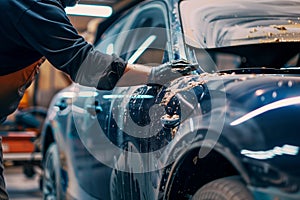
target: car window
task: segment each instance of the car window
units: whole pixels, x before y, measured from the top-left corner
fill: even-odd
[[[117,39],[119,38],[121,33],[125,26],[125,23],[128,21],[129,15],[130,14],[123,16],[111,26],[110,27],[110,28],[105,31],[101,37],[100,41],[95,45],[95,49],[107,54],[116,54],[120,57],[119,52],[120,51],[118,47],[121,47],[118,45],[116,45],[119,40]]]
[[[160,64],[168,59],[167,46],[167,19],[164,4],[159,2],[155,3],[145,4],[136,8],[130,12],[127,13],[116,22],[102,35],[100,43],[96,45],[96,49],[107,54],[116,54],[125,60],[129,63],[150,64],[156,63]]]
[[[166,14],[165,15],[163,4],[152,5],[152,3],[151,7],[146,5],[135,15],[134,20],[130,27],[130,33],[126,39],[122,51],[122,56],[130,63],[149,64],[158,63],[162,63],[165,56],[167,56],[166,49],[167,51],[167,28],[166,30],[167,25]]]

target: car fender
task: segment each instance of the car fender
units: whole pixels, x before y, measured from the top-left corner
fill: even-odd
[[[166,195],[171,191],[169,191],[172,185],[172,182],[176,175],[176,171],[181,165],[187,155],[192,151],[199,148],[199,157],[203,158],[200,153],[201,149],[206,151],[206,155],[204,157],[212,150],[218,153],[224,157],[236,170],[241,176],[246,183],[250,183],[250,179],[247,172],[240,161],[237,156],[233,151],[233,146],[220,132],[219,134],[211,127],[210,127],[208,122],[206,123],[196,124],[192,127],[187,125],[193,124],[191,121],[195,122],[199,121],[199,116],[194,118],[190,118],[187,122],[181,124],[182,128],[185,132],[177,134],[171,143],[167,147],[166,152],[163,156],[162,161],[166,167],[170,163],[172,163],[171,168],[167,168],[163,173],[161,177],[167,177],[167,181],[160,181],[160,188],[164,188],[164,197],[166,200]],[[218,138],[215,142],[212,138]],[[210,130],[207,128],[211,128]]]

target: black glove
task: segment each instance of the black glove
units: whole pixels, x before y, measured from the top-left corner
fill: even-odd
[[[168,62],[158,66],[154,67],[151,68],[151,70],[148,81],[148,85],[163,85],[173,80],[182,76],[190,74],[190,72],[197,69],[198,65],[196,64],[192,64],[185,60],[175,60],[177,61]]]

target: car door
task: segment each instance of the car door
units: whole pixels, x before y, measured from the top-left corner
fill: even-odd
[[[137,152],[146,151],[149,147],[149,143],[146,136],[152,128],[149,124],[149,111],[143,109],[136,115],[132,115],[135,110],[140,110],[134,105],[140,105],[142,108],[145,104],[151,107],[154,103],[157,92],[155,88],[144,85],[139,86],[125,87],[117,87],[111,91],[102,91],[91,88],[80,86],[76,89],[81,92],[81,97],[80,95],[73,99],[73,115],[79,139],[74,147],[74,151],[73,158],[75,162],[80,160],[75,167],[77,172],[76,175],[82,187],[87,191],[98,198],[105,199],[138,199],[142,197],[153,199],[151,180],[148,184],[149,177],[146,175],[137,176],[140,187],[136,193],[136,188],[132,184],[132,173],[117,173],[128,170],[122,160],[124,156],[124,149],[130,148]],[[153,1],[136,7],[124,15],[111,26],[102,36],[99,42],[95,45],[95,49],[108,54],[115,54],[121,57],[129,63],[136,63],[153,66],[158,65],[168,60],[170,47],[167,41],[169,37],[168,26],[168,17],[165,5],[161,2]],[[138,158],[137,162],[144,162],[142,158]],[[108,191],[110,194],[110,198],[108,198]],[[132,123],[127,123],[128,119]],[[133,103],[138,100],[137,104]]]
[[[155,103],[159,88],[143,85],[138,86],[124,87],[118,87],[113,90],[111,96],[111,107],[107,125],[107,136],[113,145],[108,148],[111,155],[114,159],[111,163],[107,163],[114,169],[111,178],[110,188],[111,192],[111,199],[155,199],[155,191],[156,183],[153,182],[153,173],[151,172],[154,168],[147,153],[158,150],[165,141],[159,134],[162,127],[160,121],[160,117],[165,111]],[[103,49],[114,49],[116,54],[120,56],[129,63],[157,66],[169,60],[169,54],[171,48],[168,42],[170,40],[169,31],[168,14],[165,5],[160,2],[155,1],[141,5],[134,9],[128,19],[127,23],[123,25],[123,31]]]

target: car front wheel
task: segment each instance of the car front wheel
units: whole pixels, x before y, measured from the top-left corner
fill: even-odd
[[[192,200],[252,200],[254,199],[252,195],[245,185],[242,181],[240,177],[228,177],[224,178],[218,179],[208,183],[198,190],[193,197]]]
[[[59,160],[59,155],[57,147],[58,146],[54,143],[49,146],[49,147],[46,153],[44,161],[43,183],[43,200],[57,200],[64,199],[62,190],[61,185],[61,179],[59,165],[60,167]]]

